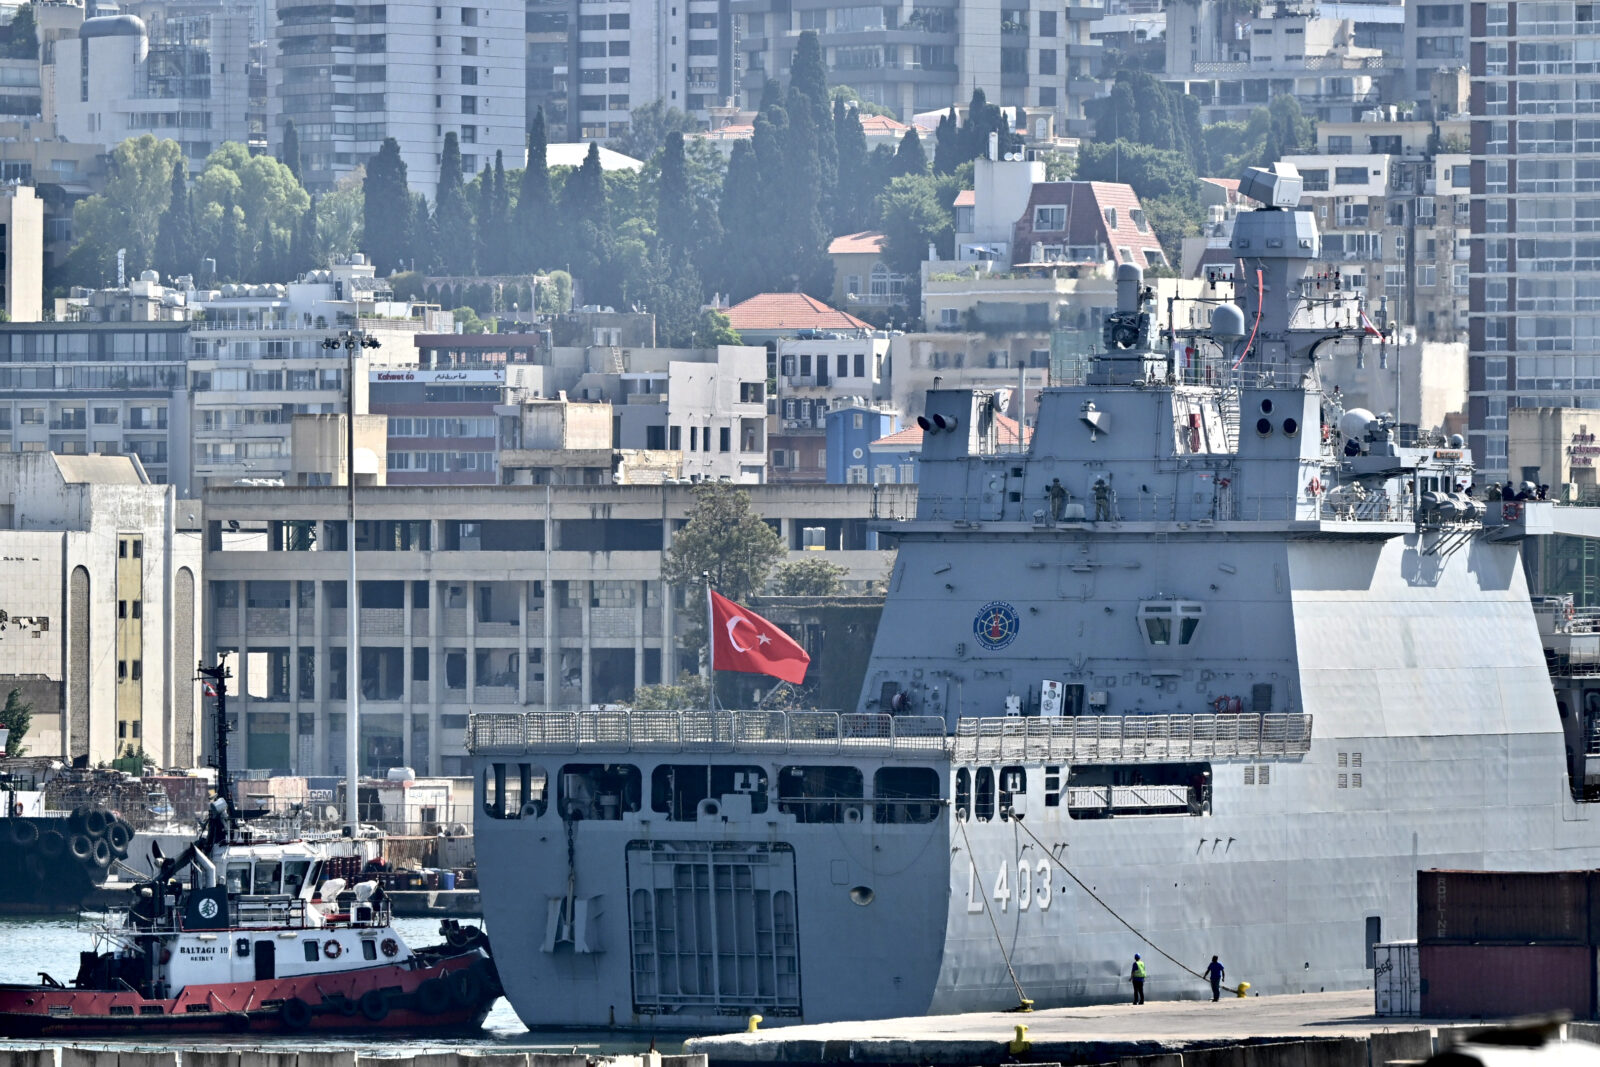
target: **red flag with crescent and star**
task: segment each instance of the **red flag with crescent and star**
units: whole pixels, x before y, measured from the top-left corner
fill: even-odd
[[[712,631],[712,670],[767,674],[797,685],[803,684],[810,658],[802,647],[777,625],[708,589],[710,600]]]

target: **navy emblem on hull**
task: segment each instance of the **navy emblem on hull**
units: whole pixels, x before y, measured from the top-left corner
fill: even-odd
[[[1017,635],[1020,625],[1020,619],[1017,611],[1010,603],[995,600],[983,606],[974,619],[974,634],[981,647],[989,651],[997,651],[1009,645]]]

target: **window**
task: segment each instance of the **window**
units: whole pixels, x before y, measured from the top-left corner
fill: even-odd
[[[731,427],[721,427],[719,430],[719,451],[724,453],[731,452]]]
[[[978,821],[992,821],[995,809],[994,780],[994,772],[992,768],[984,767],[977,769],[975,787],[975,803],[974,808]]]
[[[1195,602],[1181,601],[1153,601],[1141,604],[1138,613],[1140,624],[1148,644],[1154,646],[1186,645],[1191,642],[1204,612],[1203,605]]]
[[[461,84],[466,85],[474,85],[478,84],[478,71],[476,67],[462,67],[460,71]]]
[[[1336,185],[1362,185],[1368,182],[1368,171],[1366,167],[1335,167],[1334,181]]]
[[[1058,52],[1054,49],[1041,49],[1038,55],[1038,74],[1051,77],[1057,73],[1057,60]]]
[[[1329,172],[1325,169],[1308,169],[1301,172],[1303,183],[1303,189],[1308,192],[1319,191],[1325,192],[1329,190]]]
[[[477,114],[477,98],[474,96],[462,96],[460,99],[460,109],[462,114]],[[464,170],[469,172],[473,169],[471,165],[464,162]]]
[[[1044,38],[1054,38],[1057,34],[1057,13],[1053,11],[1039,11],[1038,16],[1038,29],[1037,36]]]
[[[1053,206],[1041,206],[1035,208],[1033,229],[1037,231],[1064,231],[1066,227],[1066,205],[1055,205]]]

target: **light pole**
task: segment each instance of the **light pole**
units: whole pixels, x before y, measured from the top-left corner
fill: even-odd
[[[347,796],[346,813],[350,837],[357,837],[359,829],[359,752],[358,733],[360,662],[359,635],[359,593],[356,570],[355,485],[354,456],[355,449],[354,416],[355,355],[359,349],[380,347],[380,342],[359,328],[323,339],[322,348],[330,350],[344,349],[347,357],[346,378],[346,437],[347,527],[346,550],[349,564],[347,586],[346,727]]]

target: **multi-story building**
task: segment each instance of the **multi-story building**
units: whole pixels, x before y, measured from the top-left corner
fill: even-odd
[[[905,122],[918,113],[969,100],[974,89],[982,88],[991,103],[1053,113],[1058,131],[1075,135],[1086,133],[1081,104],[1099,93],[1096,65],[1102,47],[1090,40],[1090,26],[1106,12],[1103,3],[1051,3],[1036,0],[965,0],[952,6],[860,7],[829,3],[792,6],[780,0],[742,0],[735,15],[734,44],[742,65],[740,88],[744,105],[758,102],[766,78],[786,78],[800,31],[817,31],[831,82],[852,85],[866,100],[894,109]]]
[[[1471,148],[1472,186],[1469,345],[1469,440],[1483,478],[1505,480],[1508,471],[1507,432],[1509,407],[1600,407],[1600,321],[1591,313],[1600,297],[1600,240],[1593,235],[1600,213],[1600,119],[1595,116],[1600,87],[1594,80],[1592,7],[1556,0],[1548,4],[1477,3],[1469,7],[1472,117]]]
[[[1244,121],[1257,107],[1265,107],[1276,94],[1294,95],[1308,115],[1327,121],[1350,121],[1366,108],[1389,100],[1385,87],[1395,73],[1410,68],[1402,52],[1406,12],[1400,5],[1372,3],[1322,5],[1301,0],[1288,0],[1248,7],[1217,0],[1199,0],[1193,3],[1167,5],[1165,82],[1200,100],[1203,122]]]
[[[525,80],[525,110],[530,123],[541,107],[545,114],[547,137],[553,141],[568,141],[577,133],[571,124],[574,58],[578,5],[577,0],[533,0],[526,5],[525,22],[526,71]]]
[[[10,184],[0,188],[0,306],[13,322],[36,322],[42,319],[44,215],[43,204],[31,187],[20,184]]]
[[[47,270],[60,263],[73,246],[72,211],[74,205],[99,189],[105,173],[106,153],[103,145],[71,143],[61,139],[54,125],[37,118],[0,120],[0,181],[21,183],[32,187],[43,208],[43,265]]]
[[[0,692],[16,688],[33,709],[24,751],[87,765],[142,751],[162,766],[192,766],[200,753],[200,705],[193,669],[200,643],[201,540],[197,523],[170,486],[151,485],[136,461],[128,457],[68,456],[28,452],[0,454],[0,608],[6,615],[0,630]]]
[[[55,124],[61,136],[71,142],[109,146],[145,133],[178,141],[194,170],[224,141],[248,141],[250,5],[239,0],[200,0],[178,5],[151,5],[145,9],[152,22],[130,13],[86,18],[76,30],[76,42],[66,38],[53,42],[45,69],[54,86],[44,97],[44,120]]]
[[[1305,183],[1304,203],[1315,207],[1322,239],[1320,271],[1328,290],[1351,293],[1365,300],[1370,318],[1413,328],[1422,339],[1440,341],[1464,339],[1467,327],[1470,172],[1466,152],[1439,151],[1439,147],[1465,147],[1442,138],[1437,122],[1384,122],[1333,123],[1318,129],[1324,154],[1285,157],[1284,162],[1297,166]]]
[[[704,615],[703,595],[662,585],[661,557],[696,503],[691,486],[550,485],[537,492],[521,486],[356,488],[358,596],[349,596],[345,489],[223,488],[206,492],[207,650],[237,650],[239,676],[249,681],[236,702],[245,764],[304,773],[343,773],[346,681],[353,673],[360,687],[361,770],[371,772],[402,764],[427,773],[461,774],[465,769],[464,735],[469,709],[503,705],[554,709],[623,700],[639,685],[667,680],[696,665],[682,638]],[[892,560],[868,526],[878,514],[908,514],[914,490],[849,486],[751,487],[752,508],[775,526],[794,559],[815,542],[854,584],[885,580]],[[347,654],[347,614],[354,599],[360,611],[360,657]]]
[[[347,6],[284,3],[277,7],[276,50],[269,72],[270,96],[269,136],[274,150],[281,144],[284,120],[294,120],[300,145],[303,181],[311,190],[328,190],[340,176],[367,162],[390,136],[398,142],[410,186],[434,198],[439,175],[440,149],[446,132],[458,133],[464,170],[469,176],[502,151],[508,169],[523,162],[527,137],[525,10],[521,0],[448,0],[438,4],[363,3]]]
[[[1405,19],[1404,55],[1406,66],[1402,78],[1409,80],[1395,87],[1398,98],[1423,102],[1433,95],[1434,78],[1441,72],[1465,71],[1467,63],[1467,44],[1468,38],[1466,12],[1471,5],[1463,1],[1453,3],[1413,3],[1404,5]]]
[[[770,419],[769,454],[773,482],[821,482],[829,479],[827,430],[829,413],[845,404],[858,409],[884,391],[884,369],[890,346],[888,334],[857,329],[853,331],[810,331],[810,335],[779,341],[774,416]]]

